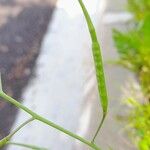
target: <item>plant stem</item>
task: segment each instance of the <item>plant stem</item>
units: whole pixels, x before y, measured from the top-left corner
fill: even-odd
[[[34,120],[34,118],[31,118],[29,119],[20,125],[20,126],[7,136],[10,140],[14,134],[15,135],[20,129],[21,129],[26,125]]]
[[[43,148],[42,148],[32,145],[20,143],[12,142],[6,142],[8,143],[6,144],[19,146],[27,148],[34,150],[47,150],[49,149]]]
[[[105,116],[103,114],[102,120],[101,120],[96,132],[92,140],[93,144],[102,126],[105,119]]]
[[[42,148],[35,146],[21,143],[18,143],[10,142],[10,140],[13,136],[14,135],[21,129],[26,125],[31,122],[35,120],[33,117],[29,119],[20,125],[20,126],[7,136],[8,141],[5,143],[8,144],[15,145],[24,147],[36,150],[48,150],[46,148]]]
[[[13,135],[14,135],[21,129],[26,125],[35,119],[33,118],[31,118],[29,119],[22,124],[15,130],[7,136],[1,140],[0,141],[0,148],[1,148],[7,144],[7,142],[9,142]]]
[[[1,139],[0,142],[0,149],[4,147],[9,140],[6,136],[5,138]]]
[[[0,92],[0,97],[4,99],[6,101],[11,103],[17,107],[23,110],[32,116],[34,119],[39,120],[39,121],[48,125],[66,134],[73,138],[78,140],[92,148],[96,150],[100,150],[100,148],[98,146],[91,142],[85,139],[78,135],[73,133],[68,130],[67,130],[60,126],[54,123],[39,115],[34,112],[14,99],[3,92]]]

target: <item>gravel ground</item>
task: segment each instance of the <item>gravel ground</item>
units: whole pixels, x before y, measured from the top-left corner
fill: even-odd
[[[30,0],[26,1],[22,0],[23,1],[17,0],[0,0],[0,19],[1,17],[0,24],[0,71],[2,74],[4,91],[15,98],[20,100],[22,92],[24,88],[27,84],[29,80],[34,74],[33,68],[40,51],[41,42],[45,33],[55,5],[52,5],[52,0],[44,0],[46,1],[38,0]],[[15,118],[17,110],[15,107],[10,104],[0,101],[0,139],[8,134],[11,127]]]

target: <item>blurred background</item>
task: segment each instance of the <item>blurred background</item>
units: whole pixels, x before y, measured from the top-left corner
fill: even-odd
[[[2,78],[4,90],[7,94],[13,97],[34,111],[67,129],[91,140],[95,132],[101,118],[101,114],[95,74],[91,49],[91,42],[86,23],[82,12],[77,0],[0,0],[0,71],[2,74]],[[101,44],[104,63],[109,99],[109,113],[102,129],[95,142],[106,150],[150,150],[150,45],[150,0],[83,0],[91,16],[97,31],[98,37]],[[29,124],[25,127],[12,138],[12,141],[46,147],[50,150],[86,150],[90,148],[77,141],[36,121]],[[0,99],[0,140],[7,135],[21,123],[26,120],[29,116],[12,105],[7,103]],[[4,150],[26,150],[24,148],[13,146],[6,146]]]

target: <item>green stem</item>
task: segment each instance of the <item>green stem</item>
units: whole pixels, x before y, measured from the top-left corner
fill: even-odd
[[[5,143],[8,144],[15,145],[24,147],[36,150],[48,150],[46,148],[42,148],[35,146],[21,143],[18,143],[10,142],[10,139],[20,130],[26,125],[31,122],[35,120],[34,118],[31,118],[29,119],[20,125],[20,126],[7,136],[8,141]]]
[[[27,148],[34,150],[47,150],[49,149],[43,148],[42,148],[32,145],[20,143],[12,142],[7,142],[7,144],[12,145],[14,145]]]
[[[100,148],[93,143],[85,139],[80,136],[73,133],[68,130],[67,130],[60,126],[54,123],[39,115],[34,112],[28,108],[17,101],[3,92],[1,92],[0,95],[0,97],[7,101],[8,102],[12,103],[12,104],[28,113],[29,114],[35,119],[40,121],[41,122],[46,124],[66,134],[73,138],[78,140],[92,148],[96,150],[100,150]]]
[[[96,132],[92,140],[93,144],[102,126],[105,119],[105,118],[104,114],[102,119],[103,120],[101,120]]]
[[[0,149],[4,147],[9,140],[6,136],[5,139],[4,137],[1,141],[0,139]]]
[[[26,125],[34,120],[34,118],[31,118],[29,119],[20,125],[20,126],[7,136],[10,140],[12,137],[13,136],[21,129]]]
[[[1,148],[7,144],[7,142],[9,142],[13,135],[14,135],[21,129],[26,125],[35,119],[32,118],[30,119],[29,119],[22,124],[15,130],[7,136],[1,140],[0,141],[0,148]]]

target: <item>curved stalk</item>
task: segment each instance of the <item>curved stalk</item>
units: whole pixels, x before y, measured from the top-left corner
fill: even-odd
[[[34,120],[34,118],[31,118],[29,119],[20,125],[20,126],[7,136],[9,139],[13,137],[11,136],[13,136],[26,125]]]
[[[93,144],[102,126],[105,119],[105,116],[103,114],[102,120],[101,120],[96,132],[92,140]]]
[[[31,118],[29,119],[20,125],[20,126],[7,136],[1,140],[0,141],[0,148],[1,148],[7,144],[7,142],[9,142],[13,135],[14,135],[21,129],[26,125],[35,119],[33,118]]]

